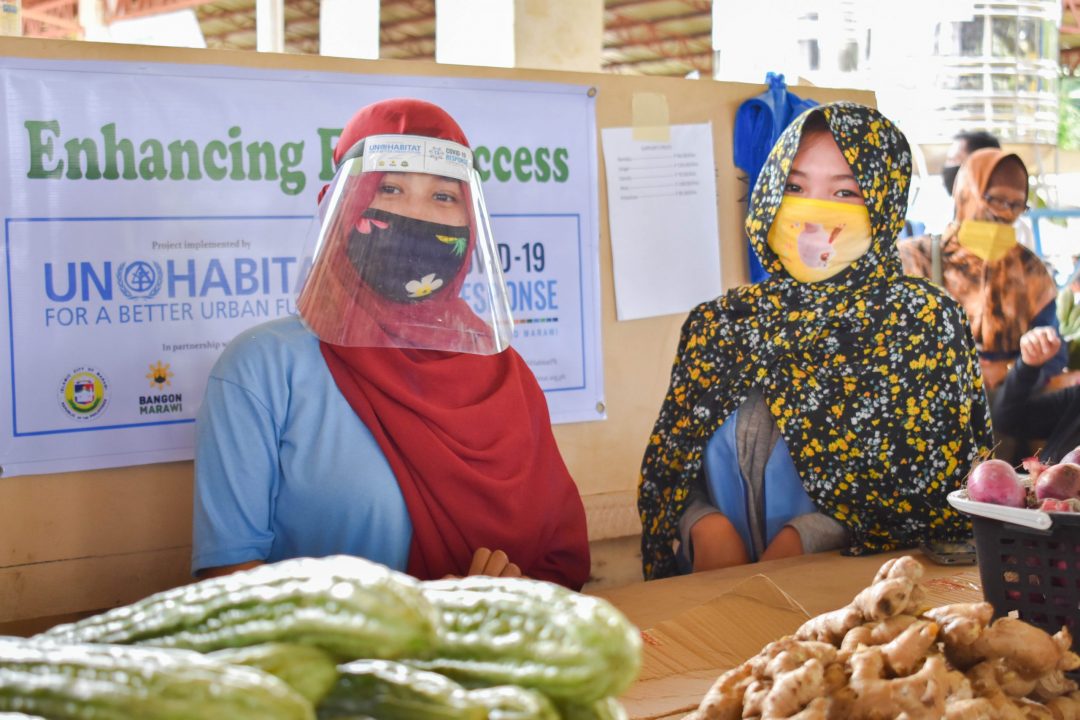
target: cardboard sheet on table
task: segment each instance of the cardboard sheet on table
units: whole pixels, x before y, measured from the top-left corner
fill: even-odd
[[[926,604],[934,607],[957,603],[983,602],[984,598],[979,572],[975,569],[959,570],[955,574],[945,577],[923,579],[920,584],[926,596]]]
[[[667,717],[690,711],[698,705],[707,690],[720,674],[759,652],[766,644],[795,631],[808,617],[807,613],[789,596],[764,575],[758,575],[747,580],[709,602],[694,608],[643,632],[644,646],[642,671],[638,680],[621,698],[631,718],[639,719]]]

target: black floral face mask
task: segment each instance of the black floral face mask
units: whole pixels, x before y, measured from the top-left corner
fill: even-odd
[[[469,226],[454,226],[420,220],[369,207],[362,215],[349,240],[347,256],[366,284],[387,299],[401,303],[415,303],[439,295],[460,272],[466,260],[469,232]]]

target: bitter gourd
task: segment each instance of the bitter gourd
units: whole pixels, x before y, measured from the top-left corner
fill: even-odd
[[[138,602],[47,631],[44,636],[60,642],[132,644],[185,648],[203,652],[273,642],[284,642],[320,647],[339,660],[424,656],[432,650],[436,614],[421,592],[418,581],[373,562],[349,556],[287,560],[161,592]]]
[[[217,718],[232,720],[314,720],[312,705],[277,678],[255,669],[228,665],[191,651],[108,645],[63,645],[19,638],[0,638],[0,710],[40,715],[53,720],[191,720],[195,718]]]
[[[329,654],[319,648],[285,643],[268,643],[242,648],[229,648],[210,653],[209,657],[229,664],[253,667],[277,677],[314,705],[318,703],[334,685],[338,678],[337,664]]]
[[[488,720],[560,720],[560,715],[550,700],[540,692],[516,686],[497,686],[470,690],[468,693],[471,700],[486,708]]]
[[[616,609],[604,599],[582,595],[550,583],[516,578],[494,578],[480,576],[423,583],[424,593],[439,611],[438,646],[433,659],[415,663],[419,667],[444,674],[469,685],[516,685],[533,688],[556,700],[584,703],[619,694],[635,680],[641,663],[641,640],[639,631]]]
[[[609,697],[587,704],[561,704],[559,708],[563,720],[628,720],[628,715],[625,709],[616,698]]]
[[[464,687],[450,679],[436,673],[419,670],[400,663],[380,660],[358,660],[339,667],[340,676],[335,686],[318,707],[319,720],[351,720],[355,718],[369,716],[387,720],[420,720],[424,718],[441,718],[447,720],[486,720],[487,709],[470,699]]]
[[[397,662],[378,660],[360,660],[340,666],[340,678],[332,691],[319,706],[319,720],[352,720],[363,717],[375,717],[381,720],[422,720],[428,718],[440,718],[444,720],[559,720],[559,714],[550,700],[538,692],[515,686],[500,686],[470,690],[440,674],[422,670]]]

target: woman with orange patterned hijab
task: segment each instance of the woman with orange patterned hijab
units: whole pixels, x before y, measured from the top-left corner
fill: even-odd
[[[1028,171],[1018,156],[999,149],[985,148],[972,153],[960,168],[954,191],[955,218],[939,238],[923,237],[899,242],[899,251],[906,273],[935,281],[960,303],[969,318],[987,388],[994,390],[1003,382],[1009,366],[1019,355],[1021,337],[1032,328],[1041,326],[1057,328],[1056,305],[1057,288],[1041,258],[1017,242],[1013,225],[1027,207]],[[1067,357],[1063,352],[1042,367],[1042,381],[1064,369]]]

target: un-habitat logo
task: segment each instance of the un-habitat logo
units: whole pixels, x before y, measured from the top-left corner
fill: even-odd
[[[118,266],[116,274],[118,284],[121,291],[128,300],[149,299],[155,297],[159,292],[161,287],[163,274],[161,266],[156,262],[139,260],[131,262],[123,262]]]
[[[68,415],[78,420],[90,420],[102,414],[108,406],[108,383],[102,372],[90,367],[79,367],[66,376],[60,386],[59,393],[60,405]]]

